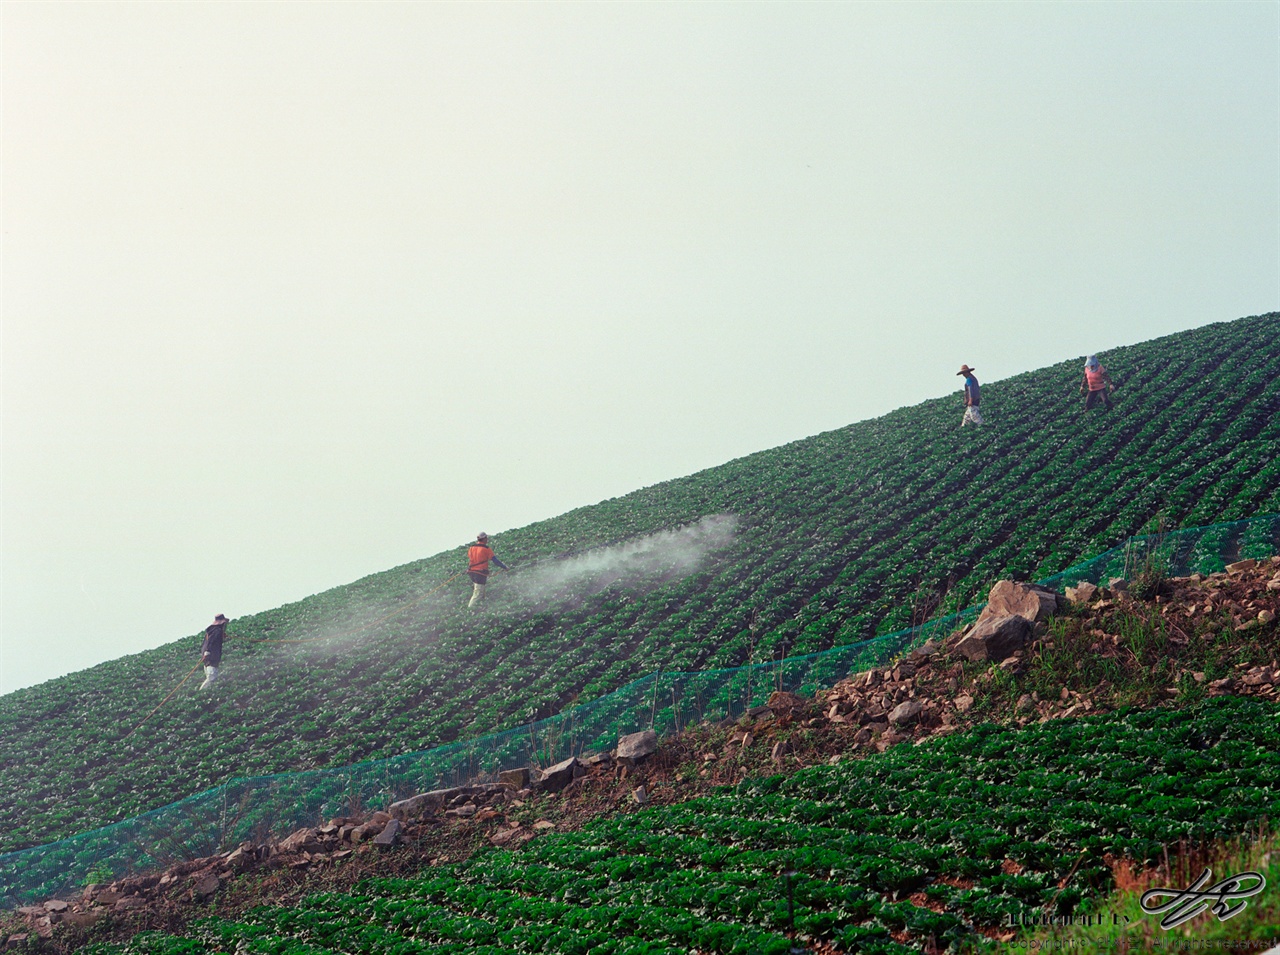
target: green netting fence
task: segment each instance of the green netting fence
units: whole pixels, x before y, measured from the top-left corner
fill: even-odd
[[[104,881],[220,852],[243,842],[260,842],[336,816],[379,808],[416,793],[492,777],[501,769],[551,765],[571,756],[610,750],[621,735],[652,727],[662,736],[700,722],[732,719],[765,702],[776,689],[809,695],[857,672],[885,664],[935,635],[944,635],[982,610],[979,604],[916,627],[820,652],[723,670],[655,673],[602,697],[532,724],[428,750],[344,767],[239,779],[133,818],[54,843],[0,855],[0,896],[8,905],[73,892],[90,881]],[[1058,588],[1121,577],[1128,579],[1153,569],[1171,576],[1220,572],[1229,562],[1280,553],[1280,514],[1130,539],[1125,544],[1040,582]]]

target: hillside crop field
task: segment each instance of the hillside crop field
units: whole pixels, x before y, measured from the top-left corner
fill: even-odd
[[[1086,910],[1097,916],[1112,884],[1107,857],[1154,863],[1167,845],[1235,836],[1280,810],[1280,706],[1264,701],[1222,696],[1180,710],[1124,711],[1096,718],[1052,721],[1019,729],[984,724],[971,731],[795,774],[748,780],[704,798],[599,819],[578,832],[541,836],[517,852],[489,848],[463,863],[428,867],[419,877],[367,879],[352,891],[315,894],[296,905],[258,908],[239,918],[198,922],[182,935],[139,935],[126,948],[102,944],[98,955],[256,952],[292,955],[351,952],[595,955],[672,955],[689,952],[787,955],[797,943],[834,945],[834,951],[887,955],[945,948],[982,932],[998,934],[1023,921]]]
[[[188,683],[134,733],[127,735],[197,662],[198,637],[191,637],[2,697],[0,716],[0,852],[48,842],[154,808],[236,777],[343,764],[424,748],[552,714],[653,671],[729,666],[852,643],[976,601],[999,575],[1047,576],[1162,521],[1173,528],[1280,512],[1280,314],[1209,326],[1102,355],[1118,386],[1115,410],[1082,412],[1080,358],[983,386],[984,428],[960,430],[960,397],[930,401],[495,536],[496,550],[515,570],[494,577],[482,613],[466,611],[467,584],[461,547],[274,610],[232,620],[221,679],[212,693]]]

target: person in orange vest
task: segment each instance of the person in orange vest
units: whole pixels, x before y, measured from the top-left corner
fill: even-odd
[[[473,592],[467,608],[474,608],[482,599],[490,572],[489,563],[491,561],[504,571],[510,569],[496,555],[488,543],[488,535],[480,531],[475,542],[468,547],[468,575],[473,583]]]
[[[1087,393],[1085,404],[1085,411],[1097,404],[1101,404],[1104,410],[1110,410],[1111,404],[1109,393],[1114,390],[1114,386],[1105,367],[1101,366],[1096,355],[1089,355],[1086,361],[1083,380],[1080,389],[1081,394]]]

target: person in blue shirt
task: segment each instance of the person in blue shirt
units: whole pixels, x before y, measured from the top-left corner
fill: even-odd
[[[962,427],[972,424],[979,426],[984,423],[979,410],[980,398],[980,388],[979,383],[973,373],[976,370],[964,363],[957,374],[965,377],[964,391],[965,399],[965,412],[962,422]]]

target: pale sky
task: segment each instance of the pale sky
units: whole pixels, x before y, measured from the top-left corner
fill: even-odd
[[[218,612],[241,617],[494,533],[530,522],[958,389],[961,361],[987,382],[1075,356],[1280,306],[1280,7],[1278,3],[24,3],[0,3],[3,38],[3,494],[0,693],[197,632]]]

